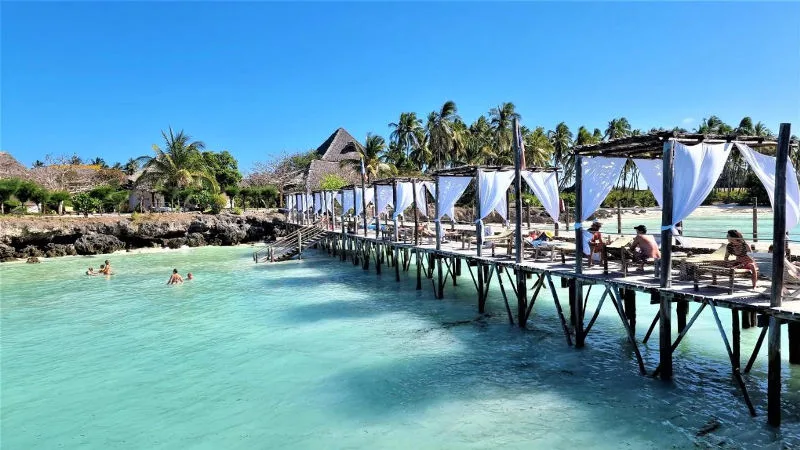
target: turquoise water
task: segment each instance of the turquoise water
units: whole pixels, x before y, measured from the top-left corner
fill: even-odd
[[[466,273],[459,288],[446,287],[444,300],[434,300],[429,286],[415,292],[412,276],[397,284],[392,271],[379,276],[325,255],[310,253],[304,261],[253,265],[250,247],[209,247],[154,253],[48,259],[37,265],[7,263],[0,265],[0,336],[1,418],[0,441],[4,449],[57,448],[399,448],[627,448],[747,447],[780,448],[800,445],[800,366],[784,365],[784,426],[778,433],[765,425],[766,357],[764,350],[747,382],[760,416],[751,419],[732,379],[725,349],[709,311],[705,312],[676,352],[674,384],[640,376],[616,312],[607,303],[583,350],[567,347],[549,294],[538,299],[528,332],[508,325],[499,291],[493,288],[487,308],[492,317],[461,325],[477,317],[474,290]],[[108,279],[81,275],[88,265],[96,266],[109,257],[117,274]],[[175,287],[164,285],[173,267],[196,274],[197,279]],[[640,298],[638,335],[640,339],[656,310]],[[642,349],[649,371],[658,363],[657,338]],[[743,330],[742,349],[748,356],[757,337],[757,330]],[[696,432],[715,420],[720,427],[703,437]],[[721,309],[722,320],[729,325],[731,316]],[[592,294],[589,309],[597,303],[597,293]]]

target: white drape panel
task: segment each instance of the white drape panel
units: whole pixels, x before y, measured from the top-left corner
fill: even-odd
[[[355,189],[356,195],[356,206],[355,204],[356,211],[356,215],[361,214],[363,210],[364,201],[362,203],[362,190],[360,186]],[[374,199],[374,189],[371,187],[365,187],[363,193],[366,206],[372,203]]]
[[[435,197],[435,192],[431,191],[432,187],[431,187],[429,182],[418,182],[416,185],[417,193],[416,191],[417,204],[417,208],[421,214],[427,217],[426,205],[427,203],[426,191],[431,192],[431,196]]]
[[[333,212],[333,203],[334,193],[330,191],[324,191],[323,194],[323,209],[328,212]]]
[[[493,171],[489,172],[481,172],[478,177],[478,187],[480,198],[479,213],[476,222],[481,220],[497,209],[501,215],[505,220],[506,200],[507,190],[513,180],[515,175],[514,171]]]
[[[395,210],[392,218],[395,219],[406,209],[413,203],[413,186],[411,182],[397,182],[396,187]]]
[[[303,198],[304,198],[302,194],[295,194],[295,208],[298,212],[302,212],[303,210]]]
[[[321,211],[322,207],[322,202],[321,198],[320,193],[313,193],[313,201],[312,206],[314,209],[313,213],[318,213]]]
[[[532,172],[524,171],[520,173],[522,177],[534,193],[550,216],[553,218],[554,222],[558,222],[559,218],[559,192],[556,172]]]
[[[579,222],[586,221],[599,207],[616,183],[626,162],[626,158],[592,157],[584,157],[582,167],[582,207],[581,216]]]
[[[376,211],[376,215],[384,213],[387,207],[393,205],[393,190],[392,186],[382,185],[378,185],[377,188]]]
[[[343,211],[343,215],[347,213],[350,210],[354,208],[353,189],[343,190],[342,192],[341,203]]]
[[[769,197],[771,204],[774,210],[774,193],[776,181],[776,158],[772,156],[764,155],[757,152],[745,144],[739,143],[735,144],[749,165],[762,183]],[[794,166],[791,160],[787,161],[786,176],[786,231],[790,230],[800,223],[800,191]]]
[[[732,147],[730,143],[716,144],[699,144],[692,146],[687,146],[676,142],[674,149],[673,209],[672,230],[674,235],[678,234],[674,226],[688,217],[707,197],[716,183],[723,169]]]
[[[454,215],[454,206],[472,180],[472,177],[453,177],[447,176],[445,177],[439,177],[439,197],[437,199],[439,215],[434,219],[439,220],[445,215],[449,215],[452,219]]]
[[[663,159],[633,159],[634,162],[649,188],[653,194],[658,205],[661,206],[663,198]]]
[[[335,194],[335,199],[336,201],[340,206],[343,205],[342,194],[342,192],[340,191]]]

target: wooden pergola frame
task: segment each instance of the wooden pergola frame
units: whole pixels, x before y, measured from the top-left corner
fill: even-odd
[[[777,141],[767,137],[730,135],[713,135],[671,132],[662,132],[618,139],[596,144],[579,146],[574,149],[576,173],[575,185],[577,222],[582,208],[582,158],[598,156],[613,157],[663,159],[663,183],[661,249],[661,264],[659,302],[659,331],[660,363],[658,372],[662,379],[670,380],[673,374],[672,349],[689,328],[682,329],[677,342],[673,344],[671,340],[672,296],[669,291],[671,284],[672,252],[672,236],[670,228],[673,218],[674,143],[680,143],[685,145],[731,143],[743,143],[753,148],[776,147],[776,183],[774,196],[773,249],[783,249],[786,242],[786,171],[790,150],[797,147],[797,141],[790,141],[790,123],[781,123]],[[768,422],[776,426],[780,424],[781,363],[780,356],[781,320],[771,315],[769,319],[768,370]],[[780,251],[773,253],[773,268],[770,304],[772,308],[781,307],[784,275],[784,254]],[[583,346],[583,313],[580,303],[583,297],[581,282],[575,279],[575,294],[572,298],[574,311],[578,312],[576,332],[576,346]],[[576,273],[582,274],[582,230],[576,226]],[[746,398],[747,393],[737,367],[734,367],[734,374]],[[715,318],[723,338],[730,351],[727,338],[715,312]]]

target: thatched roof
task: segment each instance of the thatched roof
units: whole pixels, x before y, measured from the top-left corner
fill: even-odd
[[[348,165],[343,166],[338,162],[319,160],[313,160],[309,169],[306,178],[306,187],[310,190],[317,190],[321,189],[320,184],[325,175],[332,174],[338,175],[345,179],[348,183],[355,183],[360,182],[361,178],[358,172]]]
[[[362,148],[361,144],[354,138],[344,128],[338,128],[332,135],[317,148],[316,152],[322,161],[334,161],[336,162],[349,159],[358,159],[357,148]]]
[[[6,152],[0,152],[0,179],[11,178],[29,179],[30,175],[28,169],[20,163],[10,154]]]
[[[720,143],[740,142],[754,148],[769,147],[774,147],[778,144],[772,137],[728,135],[708,135],[696,133],[680,133],[672,131],[658,132],[643,135],[620,138],[599,143],[579,146],[574,147],[573,151],[574,155],[596,156],[634,157],[639,158],[662,158],[664,142],[674,141],[688,145],[695,145],[701,143],[715,144]],[[796,146],[797,142],[790,142],[790,146]]]

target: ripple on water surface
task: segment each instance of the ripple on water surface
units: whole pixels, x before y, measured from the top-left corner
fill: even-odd
[[[761,416],[751,419],[731,378],[725,351],[712,319],[704,315],[676,352],[676,383],[668,384],[640,376],[615,312],[605,305],[583,351],[566,347],[549,293],[537,300],[530,332],[508,326],[499,291],[492,290],[488,318],[476,320],[476,302],[467,277],[459,287],[447,287],[445,301],[433,300],[428,288],[418,293],[411,280],[395,284],[393,271],[382,277],[320,254],[289,263],[254,265],[249,247],[205,248],[155,253],[61,258],[36,265],[0,264],[2,389],[2,448],[86,447],[91,448],[183,448],[191,445],[212,448],[550,448],[779,447],[800,445],[800,369],[785,364],[784,428],[777,433],[765,426],[765,361],[761,358],[746,381]],[[109,257],[117,274],[109,278],[81,276],[88,265],[97,266]],[[164,285],[173,267],[196,274],[197,279],[175,287]],[[649,370],[658,363],[657,343],[641,347]],[[758,331],[744,330],[743,354],[752,350]],[[656,311],[640,300],[640,329]],[[593,308],[598,299],[593,292],[588,307]]]

